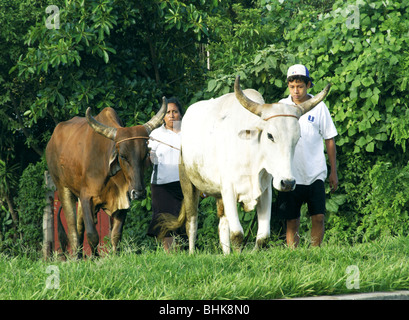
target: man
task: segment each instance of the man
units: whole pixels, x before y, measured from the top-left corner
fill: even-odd
[[[334,138],[338,133],[332,120],[328,109],[323,101],[314,108],[302,116],[299,121],[301,130],[301,136],[295,148],[293,167],[296,184],[295,190],[291,192],[279,192],[277,200],[278,210],[278,216],[287,220],[286,240],[289,247],[294,248],[299,244],[300,210],[303,203],[307,203],[312,222],[311,235],[311,246],[320,246],[324,236],[325,192],[324,182],[327,176],[327,169],[323,141],[324,139],[331,169],[329,177],[329,183],[332,193],[338,188],[338,181],[336,165],[336,148]],[[289,104],[299,104],[311,98],[307,92],[313,85],[307,68],[303,65],[298,64],[290,67],[287,73],[287,82],[290,93],[289,97],[280,101]]]

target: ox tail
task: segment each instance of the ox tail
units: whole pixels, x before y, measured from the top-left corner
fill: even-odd
[[[58,212],[57,219],[57,227],[58,237],[60,244],[61,249],[64,254],[67,250],[68,244],[68,238],[63,225],[61,221],[61,214],[62,206],[61,206]]]
[[[183,199],[182,203],[178,218],[173,215],[168,213],[162,213],[159,219],[158,218],[158,223],[155,228],[160,228],[160,233],[159,231],[158,237],[159,239],[163,239],[166,235],[169,232],[174,231],[182,227],[184,224],[186,220],[186,211],[185,202]]]

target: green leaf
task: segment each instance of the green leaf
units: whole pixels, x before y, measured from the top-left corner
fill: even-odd
[[[352,73],[348,73],[346,77],[346,82],[350,82],[354,80],[356,75],[354,72],[354,74]]]
[[[57,95],[57,100],[60,105],[63,106],[65,105],[65,99],[63,95],[59,93]]]
[[[382,141],[387,141],[388,139],[388,137],[386,133],[379,133],[375,136],[375,140]]]
[[[254,60],[254,64],[259,64],[257,63],[261,60],[262,56],[263,55],[260,54],[256,55],[256,56]]]
[[[407,86],[408,78],[409,77],[403,77],[400,89],[401,91],[405,91]]]
[[[356,141],[356,146],[357,144],[360,148],[361,147],[365,146],[367,142],[365,138],[362,136]]]
[[[207,91],[210,92],[214,91],[213,90],[216,86],[217,85],[217,81],[213,79],[208,82],[208,87]]]
[[[375,146],[374,142],[370,142],[366,147],[367,148],[365,148],[367,152],[374,152],[374,146]]]
[[[361,82],[365,87],[369,87],[370,85],[374,84],[374,82],[372,78],[373,77],[366,77],[362,79]]]
[[[282,88],[284,83],[283,81],[279,79],[275,79],[274,83],[277,87]]]
[[[348,129],[347,133],[348,131],[348,136],[352,137],[353,136],[356,134],[356,126],[352,126]]]
[[[103,50],[104,59],[105,63],[108,63],[109,61],[109,56],[107,52],[108,51]]]
[[[328,199],[326,202],[325,206],[327,211],[329,212],[336,213],[338,212],[339,206],[333,199]]]
[[[399,61],[397,57],[395,56],[397,55],[392,55],[389,61],[390,65],[394,65],[398,63]]]
[[[371,102],[375,105],[377,105],[379,100],[379,95],[377,94],[373,94],[375,95],[372,95],[370,99],[371,99]]]

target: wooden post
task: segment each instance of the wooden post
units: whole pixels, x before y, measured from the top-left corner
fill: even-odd
[[[54,205],[54,192],[56,188],[48,171],[44,171],[44,175],[46,187],[46,194],[45,196],[47,204],[44,209],[43,220],[43,257],[45,261],[52,256],[54,249]]]

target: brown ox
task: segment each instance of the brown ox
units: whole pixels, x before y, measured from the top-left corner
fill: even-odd
[[[111,241],[114,252],[121,238],[123,225],[131,200],[144,198],[146,196],[144,180],[144,168],[148,153],[147,142],[150,132],[160,125],[167,109],[167,102],[164,96],[162,106],[158,113],[145,124],[127,128],[121,126],[119,118],[114,109],[105,107],[94,119],[90,114],[90,108],[87,109],[86,118],[78,117],[58,124],[46,148],[46,157],[49,171],[57,188],[67,222],[68,234],[68,239],[73,254],[82,255],[80,248],[84,239],[84,226],[87,233],[88,242],[94,255],[98,255],[97,247],[99,242],[99,237],[95,227],[96,214],[101,208],[114,219],[111,232]],[[78,205],[77,216],[74,209],[78,198]]]

